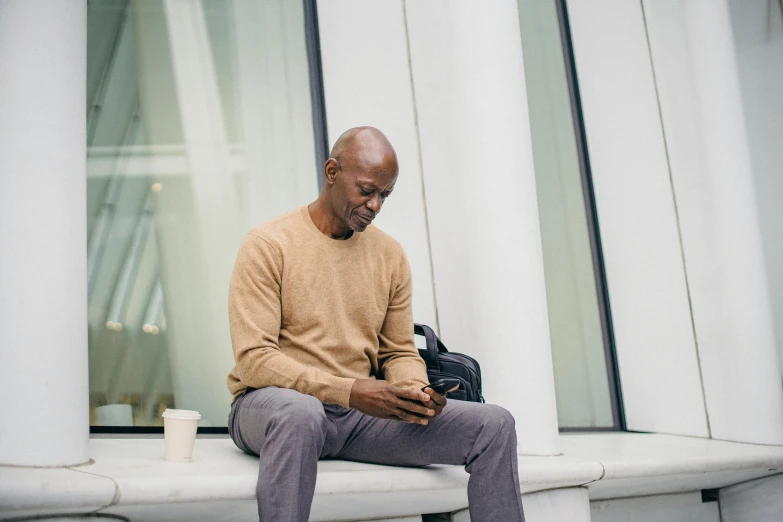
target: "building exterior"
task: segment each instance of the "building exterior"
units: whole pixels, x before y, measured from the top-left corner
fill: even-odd
[[[216,520],[213,509],[229,513],[224,520],[244,519],[252,498],[210,495],[207,490],[248,485],[219,470],[236,462],[224,436],[229,399],[224,380],[232,364],[226,310],[227,283],[240,237],[251,226],[316,198],[327,148],[344,129],[359,125],[377,126],[390,138],[400,156],[400,180],[376,224],[404,244],[414,274],[414,319],[433,326],[449,347],[481,361],[487,400],[507,407],[517,418],[521,476],[529,521],[771,521],[783,519],[783,157],[783,4],[772,0],[484,0],[5,0],[0,3],[0,480],[0,519],[99,512],[132,520]],[[385,471],[358,467],[344,470],[369,489],[339,490],[316,492],[316,520],[397,519],[464,508],[464,476],[406,475],[444,493],[442,503],[371,482]],[[173,406],[202,412],[204,485],[178,498],[161,478],[182,475],[151,461],[148,450],[160,441],[160,411]]]

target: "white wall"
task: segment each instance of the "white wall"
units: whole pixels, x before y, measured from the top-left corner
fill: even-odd
[[[636,4],[612,0],[569,3],[578,72],[601,227],[626,411],[629,428],[773,444],[783,444],[783,399],[765,260],[778,255],[778,247],[764,247],[765,239],[774,243],[780,228],[767,223],[767,238],[761,236],[754,182],[775,193],[781,188],[764,169],[754,175],[748,143],[730,15],[726,3],[665,1]],[[779,207],[768,203],[764,208],[766,220],[776,222]],[[769,118],[758,129],[777,129],[777,119]]]
[[[590,522],[591,518],[588,492],[586,488],[566,488],[527,494],[523,495],[523,506],[526,522]]]
[[[398,1],[370,1],[341,0],[318,4],[319,25],[329,142],[331,146],[341,133],[352,127],[366,125],[377,127],[389,138],[398,155],[400,174],[393,193],[386,202],[375,224],[398,240],[406,251],[412,270],[414,288],[413,299],[414,320],[438,328],[437,320],[418,147],[418,141],[408,60],[402,3]]]
[[[770,522],[779,520],[783,509],[783,475],[776,475],[771,477],[751,481],[721,489],[720,494],[720,503],[722,515],[722,522]]]
[[[671,522],[675,521],[700,522],[727,522],[721,515],[717,502],[702,503],[700,492],[651,496],[597,501],[591,502],[591,522]]]
[[[0,115],[0,300],[0,463],[5,465],[46,466],[79,465],[89,461],[88,434],[87,282],[86,277],[86,134],[85,130],[86,98],[86,3],[79,0],[14,0],[0,3]]]
[[[764,253],[766,242],[761,233],[755,182],[779,192],[783,184],[769,180],[770,172],[754,172],[749,146],[752,140],[746,126],[730,13],[726,1],[713,2],[664,0],[644,3],[651,50],[681,230],[711,434],[713,438],[769,444],[783,444],[783,394],[775,342],[774,324]],[[770,234],[780,234],[780,220],[767,225]],[[779,203],[766,213],[780,214]],[[770,245],[773,258],[779,247]],[[773,106],[764,109],[775,113]]]
[[[780,365],[783,374],[783,204],[783,176],[780,169],[783,163],[783,99],[780,95],[780,87],[783,81],[783,6],[763,0],[730,0],[730,6],[742,100],[745,113],[745,121],[752,167],[763,247]]]
[[[579,86],[581,91],[584,116],[605,260],[624,404],[629,429],[707,437],[708,431],[675,211],[655,90],[640,3],[621,0],[579,0],[568,3]]]

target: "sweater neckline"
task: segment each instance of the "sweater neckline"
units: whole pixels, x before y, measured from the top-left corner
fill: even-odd
[[[322,244],[332,247],[343,248],[347,248],[352,246],[358,242],[363,234],[355,231],[348,239],[335,239],[329,237],[319,230],[313,221],[309,213],[308,205],[305,205],[300,208],[300,213],[307,229],[311,231],[318,239]]]

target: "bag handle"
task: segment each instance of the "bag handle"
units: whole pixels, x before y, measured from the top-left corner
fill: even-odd
[[[427,367],[432,370],[437,371],[441,371],[440,362],[438,357],[438,353],[447,353],[448,351],[445,346],[438,338],[430,327],[422,324],[414,323],[414,334],[424,336],[426,340],[426,349],[425,356],[422,357],[425,361]]]

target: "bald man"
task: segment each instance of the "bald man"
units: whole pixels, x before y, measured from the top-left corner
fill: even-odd
[[[378,129],[363,127],[348,130],[337,140],[324,167],[325,185],[317,200],[252,229],[242,241],[229,285],[229,317],[235,365],[228,378],[228,387],[234,398],[228,421],[229,432],[237,447],[260,458],[257,492],[259,520],[263,522],[306,522],[309,518],[319,459],[332,458],[401,466],[460,464],[470,473],[468,492],[471,521],[516,522],[524,520],[519,487],[514,419],[506,410],[493,405],[451,401],[429,388],[425,365],[413,343],[411,271],[400,244],[371,224],[394,189],[398,174],[397,153]]]

